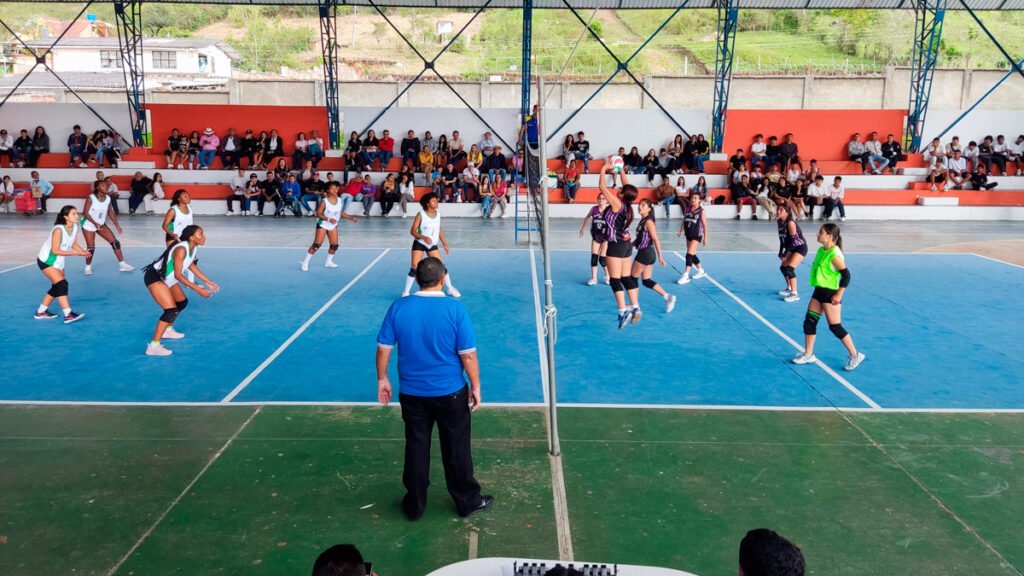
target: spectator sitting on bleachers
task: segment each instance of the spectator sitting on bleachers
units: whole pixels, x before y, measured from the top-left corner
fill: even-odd
[[[576,136],[573,149],[574,159],[583,162],[583,173],[585,174],[589,173],[589,161],[593,159],[593,157],[590,153],[590,143],[586,139],[583,131],[579,131]]]
[[[785,179],[787,183],[792,184],[799,180],[806,180],[802,165],[798,160],[790,163],[785,175]]]
[[[262,213],[265,201],[263,194],[263,189],[256,173],[254,172],[250,174],[245,189],[242,215],[252,215],[251,205],[253,201],[257,202],[259,212]]]
[[[417,165],[421,168],[424,175],[429,179],[430,175],[434,168],[434,155],[430,149],[421,147],[417,156],[416,161]]]
[[[379,154],[379,141],[376,136],[374,131],[372,129],[367,131],[366,136],[360,140],[360,144],[364,162],[368,167],[372,168],[375,161],[378,160]]]
[[[14,154],[13,150],[14,144],[14,139],[12,135],[10,135],[6,129],[0,129],[0,166],[3,166],[3,158],[6,157],[8,167],[14,167]]]
[[[316,216],[322,196],[326,188],[326,184],[322,180],[319,172],[313,171],[309,179],[301,182],[302,192],[300,199],[300,203],[308,212],[307,216]],[[314,204],[311,208],[309,204],[311,200]]]
[[[29,161],[29,166],[36,167],[40,156],[50,152],[50,142],[49,137],[46,133],[45,129],[41,126],[36,126],[32,139],[32,143]]]
[[[400,149],[403,164],[407,165],[411,164],[415,168],[419,168],[419,162],[418,157],[421,149],[419,140],[415,135],[414,130],[409,130],[406,137],[401,141]]]
[[[631,174],[638,174],[643,173],[643,158],[638,151],[638,147],[634,146],[630,148],[630,152],[623,157],[624,163],[624,170],[627,170]]]
[[[709,190],[707,186],[705,177],[702,175],[698,177],[696,184],[690,189],[690,195],[697,195],[703,200],[709,199]]]
[[[767,189],[765,182],[765,176],[760,164],[754,163],[753,162],[752,169],[749,174],[750,187],[756,192],[758,192],[763,188]],[[732,182],[729,183],[731,186]]]
[[[220,156],[224,170],[239,168],[239,159],[241,155],[241,138],[239,138],[234,128],[229,128],[226,135],[220,142]]]
[[[381,171],[387,171],[387,166],[394,154],[395,140],[390,135],[390,130],[384,129],[379,144],[378,156],[381,163]]]
[[[489,178],[484,177],[479,180],[479,187],[478,194],[480,199],[482,218],[489,218],[491,205],[493,201],[493,193]]]
[[[361,199],[361,192],[363,181],[363,176],[361,172],[357,172],[354,177],[345,184],[343,191],[340,197],[342,204],[342,212],[346,211],[353,200],[357,201]]]
[[[485,132],[483,138],[478,145],[480,150],[485,158],[489,156],[494,153],[494,149],[496,144],[492,136],[491,132]]]
[[[966,160],[968,164],[968,171],[974,172],[980,164],[979,157],[980,152],[976,142],[974,141],[970,141],[967,147],[964,151],[963,156]]]
[[[751,169],[752,171],[757,164],[761,164],[766,171],[769,165],[767,154],[767,146],[764,142],[763,134],[757,134],[754,141],[751,145],[750,149],[751,153]]]
[[[1017,166],[1016,174],[1019,176],[1024,174],[1024,135],[1019,135],[1014,143],[1007,144],[1007,157],[1008,163],[1012,162]]]
[[[243,169],[239,168],[236,175],[233,176],[229,184],[229,195],[226,200],[228,209],[225,215],[230,216],[236,215],[233,209],[233,202],[236,201],[239,203],[240,211],[244,213],[246,200],[246,191],[248,184],[248,179],[245,177]]]
[[[288,173],[285,179],[280,186],[280,191],[283,203],[290,208],[296,217],[301,217],[302,213],[300,201],[301,201],[301,186],[294,173]],[[343,198],[343,206],[348,206],[344,202]]]
[[[561,158],[566,165],[567,166],[575,161],[575,137],[571,133],[566,135],[563,142]]]
[[[363,216],[369,217],[374,201],[375,203],[377,192],[377,187],[372,182],[369,174],[365,174],[363,178],[363,184],[360,191],[360,198],[364,208]]]
[[[845,206],[843,202],[845,194],[845,189],[842,184],[842,176],[836,176],[832,185],[828,187],[827,193],[823,201],[823,219],[827,221],[831,220],[833,212],[838,207],[840,221],[846,221],[845,210]]]
[[[998,135],[993,146],[994,157],[999,157],[1002,161],[1002,170],[1003,175],[1008,175],[1006,168],[1009,158],[1009,150],[1004,135]]]
[[[446,134],[441,134],[437,140],[436,149],[434,150],[435,160],[435,166],[442,167],[448,163],[450,158],[450,148]]]
[[[992,136],[985,136],[982,143],[979,146],[979,160],[985,167],[988,173],[992,173],[992,164],[996,164],[1002,174],[1005,174],[1006,170],[1005,160],[995,152]]]
[[[854,133],[851,137],[847,147],[848,160],[861,163],[862,173],[867,174],[868,170],[870,155],[865,145],[861,142],[859,133]]]
[[[89,161],[97,156],[102,145],[103,136],[104,132],[97,130],[87,139],[85,151],[82,155],[82,163],[87,167]]]
[[[183,151],[181,146],[181,142],[184,137],[177,128],[173,128],[170,135],[167,140],[167,147],[164,152],[165,159],[167,164],[167,168],[174,168],[176,165],[180,170],[182,167],[183,156],[187,158],[187,148]]]
[[[15,166],[20,168],[29,164],[31,160],[32,150],[32,140],[27,130],[22,129],[18,138],[14,142],[12,150],[13,152],[13,162]]]
[[[658,175],[665,181],[672,172],[672,159],[668,156],[666,148],[661,148],[657,160],[657,166],[654,172]],[[652,175],[648,174],[649,181],[653,181]]]
[[[68,136],[67,145],[70,155],[70,167],[87,167],[84,156],[88,138],[82,131],[80,125],[74,125],[72,133]]]
[[[350,544],[339,544],[331,547],[320,554],[315,561],[311,576],[376,576],[376,573],[368,573],[367,568],[369,564],[364,562],[364,558],[355,546]],[[750,576],[757,576],[755,573]]]
[[[499,174],[495,178],[492,188],[494,195],[494,204],[498,205],[501,209],[500,219],[505,217],[508,197],[508,185],[503,176]]]
[[[307,152],[307,140],[304,132],[299,132],[295,141],[294,144],[292,156],[292,165],[295,170],[304,170],[308,161],[311,168],[312,166],[312,162]]]
[[[817,163],[817,159],[811,159],[809,166],[803,174],[803,179],[807,182],[811,182],[819,175],[821,175],[821,171]]]
[[[673,159],[673,174],[681,172],[684,166],[682,158],[685,146],[683,138],[681,134],[676,134],[667,146],[668,155]]]
[[[492,184],[496,175],[500,175],[507,178],[507,159],[504,155],[501,146],[495,145],[490,156],[485,156],[481,172],[487,175]]]
[[[642,158],[640,167],[647,176],[648,184],[652,184],[654,177],[657,173],[659,164],[658,156],[655,150],[651,148],[646,155]]]
[[[130,194],[128,203],[129,207],[129,214],[135,214],[139,206],[143,204],[147,196],[152,194],[152,184],[153,180],[147,177],[140,171],[136,171],[130,183]]]
[[[929,167],[933,167],[937,164],[944,164],[946,159],[946,155],[944,147],[942,146],[939,138],[934,138],[922,154],[924,160],[929,163]]]
[[[670,218],[670,206],[675,203],[676,193],[676,189],[668,178],[664,178],[659,186],[655,188],[654,193],[657,202],[665,208],[666,219]]]
[[[96,159],[97,167],[103,167],[104,161],[107,161],[112,168],[117,168],[119,162],[121,157],[121,152],[116,140],[116,132],[112,133],[105,130],[100,131],[101,138],[96,153]]]
[[[757,220],[756,210],[757,206],[754,191],[750,188],[749,177],[743,177],[740,182],[732,186],[732,195],[736,210],[735,219],[739,221],[743,204],[752,205],[752,220]]]
[[[951,157],[947,159],[946,165],[948,170],[947,175],[950,186],[949,187],[955,190],[962,190],[964,184],[969,183],[971,174],[967,167],[967,161],[962,156],[962,151],[959,149],[954,149]]]
[[[394,206],[399,200],[399,193],[394,173],[388,173],[381,185],[381,212],[382,217],[387,217]],[[405,180],[409,178],[411,174],[405,174],[401,177]]]
[[[271,129],[269,136],[264,147],[264,154],[261,160],[261,162],[264,166],[275,158],[284,157],[283,140],[278,134],[277,129]]]
[[[429,150],[432,154],[437,152],[437,142],[432,135],[430,130],[425,131],[423,136],[420,140],[420,148],[421,150],[425,149]]]
[[[780,146],[780,151],[784,166],[788,166],[798,154],[798,146],[794,141],[794,136],[791,132],[784,135],[784,140]]]
[[[299,169],[299,173],[298,175],[300,182],[304,182],[310,180],[316,171],[313,167],[311,160],[306,160],[303,164]]]
[[[963,150],[958,136],[953,136],[951,140],[945,147],[946,157],[947,159],[952,157],[954,151],[959,150],[962,152]]]
[[[271,160],[266,151],[269,140],[269,133],[265,130],[261,130],[258,136],[250,145],[252,148],[249,157],[251,167],[256,167],[265,169]]]
[[[464,143],[460,136],[460,132],[456,130],[452,132],[452,136],[449,142],[449,159],[454,165],[458,166],[460,162],[466,159],[466,153],[464,147]]]
[[[198,156],[200,170],[208,170],[214,159],[220,146],[220,139],[211,127],[207,127],[203,133],[199,140],[199,146],[200,150]]]
[[[15,199],[15,186],[9,175],[4,175],[0,184],[0,204],[8,213],[10,210],[8,204]]]
[[[480,173],[474,162],[470,160],[467,164],[466,168],[462,171],[462,202],[475,202],[477,198],[477,194],[479,187]]]
[[[439,201],[452,202],[458,198],[459,194],[458,188],[459,174],[452,162],[448,162],[440,174],[442,182],[442,193],[439,197]],[[443,193],[444,188],[448,190],[448,194]]]
[[[768,142],[765,150],[765,154],[767,157],[767,166],[778,165],[780,170],[785,170],[786,166],[783,160],[782,151],[781,147],[778,143],[778,138],[773,135],[768,138]]]
[[[940,184],[945,182],[948,170],[944,157],[941,161],[937,161],[931,165],[927,179],[931,184],[931,190],[936,192],[939,183]]]
[[[575,162],[571,162],[566,165],[566,169],[562,178],[563,182],[562,186],[564,198],[570,203],[574,203],[579,184],[579,175]]]
[[[410,203],[416,204],[414,181],[412,175],[406,174],[400,178],[398,185],[398,200],[403,218],[408,217],[407,206]],[[421,153],[425,150],[429,152],[429,148],[421,148]]]
[[[472,163],[478,168],[482,165],[483,161],[483,155],[479,148],[476,144],[472,144],[469,152],[467,156],[467,161]]]
[[[273,170],[268,170],[265,175],[265,179],[261,183],[261,188],[262,196],[259,202],[259,215],[263,216],[263,206],[265,202],[271,202],[275,205],[274,217],[278,218],[283,216],[283,198],[281,192],[281,182],[277,177]]]
[[[876,175],[880,175],[884,169],[888,166],[888,159],[882,154],[881,143],[878,141],[877,132],[872,132],[864,145],[868,158],[868,167],[871,172]]]
[[[729,164],[727,178],[730,182],[733,181],[733,175],[742,167],[746,168],[747,160],[745,156],[744,156],[742,148],[739,148],[734,155],[729,158]]]
[[[974,190],[990,190],[996,187],[999,183],[992,182],[988,182],[987,168],[981,164],[971,176],[971,185]]]
[[[251,129],[246,129],[244,135],[238,140],[237,161],[240,168],[242,158],[247,159],[247,166],[250,170],[261,168],[266,168],[260,166],[261,162],[256,158],[258,145],[256,137]]]
[[[31,172],[30,189],[33,198],[38,199],[40,213],[43,214],[47,213],[47,209],[46,205],[48,197],[52,194],[54,188],[53,184],[41,177],[38,171],[34,170]]]
[[[803,554],[798,547],[773,531],[766,529],[756,529],[748,532],[740,543],[739,550],[739,576],[805,576],[805,562]]]
[[[291,172],[287,164],[287,161],[283,158],[279,158],[277,164],[274,166],[273,171],[275,175],[279,182],[284,182],[287,178],[287,177]]]
[[[897,164],[901,159],[903,153],[901,145],[898,141],[896,141],[893,134],[888,134],[885,142],[881,144],[882,155],[888,162],[888,166],[892,174],[896,174]]]
[[[323,138],[319,136],[318,130],[313,129],[310,133],[309,137],[307,139],[307,152],[310,160],[312,160],[314,168],[318,168],[320,162],[325,155],[325,151]]]
[[[758,187],[750,183],[749,185],[754,194],[754,200],[756,205],[751,209],[756,215],[757,206],[762,206],[765,210],[767,219],[772,220],[775,213],[775,203],[767,188],[763,186]],[[740,179],[746,178],[750,182],[748,175],[743,174]]]

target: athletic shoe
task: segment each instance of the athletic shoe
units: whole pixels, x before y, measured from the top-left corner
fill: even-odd
[[[448,288],[447,293],[452,297],[457,298],[461,298],[461,293],[454,287],[452,286]]]
[[[185,337],[185,333],[180,333],[173,329],[173,326],[169,326],[165,331],[163,335],[163,339],[181,339]]]
[[[58,317],[58,314],[52,313],[48,311],[34,313],[34,319],[38,320],[49,319],[54,319]]]
[[[403,219],[407,218],[408,214],[407,213],[403,213],[402,216]]]
[[[65,324],[70,324],[79,321],[85,317],[85,313],[77,313],[73,311],[69,312],[67,316],[65,316],[64,321]]]
[[[229,211],[225,213],[225,216],[233,216],[236,214],[232,211]]]
[[[740,216],[741,215],[737,214],[734,219],[736,220],[740,220]]]
[[[666,301],[666,313],[670,313],[674,310],[677,300],[676,295],[669,295]]]
[[[604,283],[607,285],[610,285],[610,277],[606,276],[604,279]]]
[[[304,272],[308,271],[308,262],[304,261],[300,261],[301,269]]]
[[[323,265],[327,268],[338,268],[338,265],[332,261],[328,261]]]
[[[804,353],[798,353],[791,361],[792,363],[800,365],[812,363],[818,359],[813,355],[807,355]]]
[[[84,162],[81,162],[79,165],[80,168],[88,168],[88,164]]]
[[[699,268],[698,270],[697,268],[697,272],[693,277],[693,279],[700,279],[706,277],[707,275],[704,269],[703,268]]]
[[[791,295],[792,292],[787,288],[788,289],[781,290],[776,293],[779,295],[785,297]]]
[[[183,164],[179,163],[177,166],[177,169],[183,169]]]
[[[847,221],[846,220],[846,217],[844,216],[842,216],[838,219],[843,222]]]
[[[594,286],[597,284],[597,280],[594,278],[590,278],[586,283],[586,285],[590,286]]]
[[[846,365],[844,366],[844,370],[851,371],[857,368],[864,360],[866,356],[862,353],[858,353],[854,356],[850,356],[848,361]]]
[[[751,220],[758,220],[758,218],[756,214],[753,214],[751,218]]]
[[[92,275],[92,270],[91,265],[86,265],[84,270],[84,274],[87,275]]]
[[[127,263],[123,261],[119,263],[119,271],[124,272],[129,272],[134,270],[135,268]]]
[[[642,310],[638,307],[634,307],[631,312],[630,317],[630,324],[636,324],[643,318],[643,314]]]
[[[933,184],[930,189],[932,191],[937,191],[937,186]]]
[[[629,322],[630,318],[632,315],[632,310],[627,310],[618,314],[618,327],[621,331]]]
[[[150,342],[147,346],[145,354],[148,356],[168,356],[172,354],[172,351],[166,348],[159,343],[154,343]]]
[[[795,292],[791,292],[788,296],[784,297],[783,300],[788,303],[796,302],[800,300],[800,296]]]
[[[689,274],[685,273],[676,281],[677,284],[682,285],[689,283],[691,280]]]

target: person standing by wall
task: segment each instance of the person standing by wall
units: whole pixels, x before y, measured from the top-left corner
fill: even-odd
[[[433,427],[437,423],[447,487],[461,517],[467,517],[490,507],[495,499],[490,495],[481,495],[480,486],[474,477],[471,450],[471,414],[481,404],[481,387],[475,337],[468,313],[461,303],[444,295],[445,266],[438,258],[426,257],[416,266],[416,280],[421,290],[410,296],[398,299],[390,307],[382,323],[377,339],[376,363],[378,383],[378,400],[386,406],[392,400],[392,388],[388,375],[388,367],[392,350],[398,347],[399,393],[406,438],[403,480],[407,492],[403,500],[403,510],[409,520],[416,521],[422,517],[426,505]]]

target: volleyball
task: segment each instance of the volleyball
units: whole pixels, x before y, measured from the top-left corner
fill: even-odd
[[[608,161],[611,165],[613,167],[613,171],[617,173],[622,173],[624,165],[624,161],[622,157],[617,155],[613,155],[608,157]]]

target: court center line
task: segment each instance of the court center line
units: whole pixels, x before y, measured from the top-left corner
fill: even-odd
[[[707,275],[707,279],[762,323],[800,352],[805,349],[750,306],[744,301],[711,276]],[[820,360],[815,360],[816,365],[873,409],[877,410],[883,408],[840,375]],[[684,257],[677,251],[673,253],[681,260],[685,261]]]
[[[230,446],[251,422],[261,411],[263,407],[257,407],[253,412],[232,435],[220,449],[216,452],[199,472],[179,494],[155,521],[140,537],[130,549],[106,572],[106,576],[113,576],[121,567],[137,550],[148,538],[177,504],[187,495],[208,470]]]
[[[229,403],[240,393],[256,378],[302,334],[342,296],[353,286],[391,250],[386,248],[357,275],[335,294],[285,341],[223,399],[220,403]]]
[[[30,266],[32,262],[6,269],[2,270],[0,270],[0,274],[2,274]]]
[[[984,259],[1017,268],[1024,269],[1024,266],[1019,265],[1014,263],[991,257],[985,255],[974,253],[968,253],[974,256]]]

